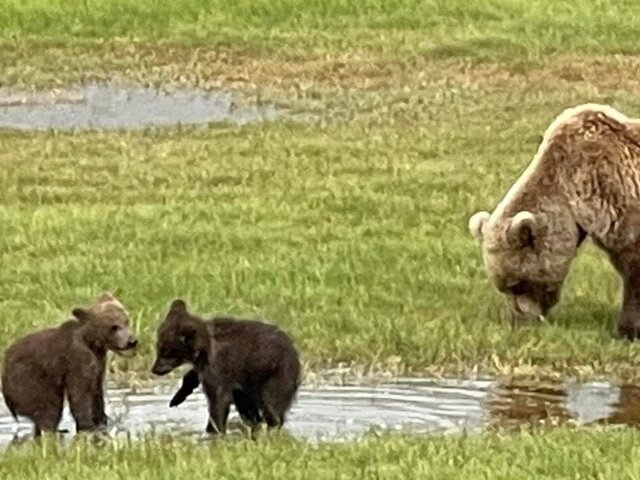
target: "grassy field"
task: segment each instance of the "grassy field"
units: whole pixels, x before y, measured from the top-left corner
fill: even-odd
[[[176,0],[169,4],[156,0],[85,0],[80,3],[69,0],[5,0],[0,15],[0,31],[5,38],[54,38],[60,40],[117,37],[227,45],[278,51],[283,48],[306,56],[311,52],[325,49],[342,50],[346,48],[367,51],[385,52],[391,56],[410,53],[438,58],[454,56],[495,57],[533,56],[577,50],[593,53],[636,53],[639,48],[634,38],[639,33],[634,17],[640,13],[640,5],[631,0],[598,0],[596,4],[576,0],[560,3],[549,0],[476,0],[471,4],[464,0],[397,0],[393,1],[367,0],[356,2],[345,0],[240,0],[236,2],[221,0]]]
[[[45,479],[49,480],[96,477],[107,480],[127,478],[146,479],[173,479],[177,475],[195,480],[212,478],[257,479],[347,479],[352,478],[401,479],[539,479],[543,478],[600,479],[637,479],[640,462],[638,458],[637,433],[630,430],[611,429],[593,430],[570,429],[540,434],[526,432],[510,435],[496,433],[473,437],[403,437],[385,436],[369,439],[363,443],[327,444],[316,447],[285,438],[271,438],[255,444],[244,439],[194,447],[192,442],[173,439],[158,439],[134,443],[116,442],[97,448],[80,441],[66,450],[48,442],[44,447],[27,446],[10,451],[0,458],[0,474],[4,478]]]
[[[82,82],[110,80],[147,85],[229,89],[249,102],[263,101],[316,115],[311,122],[284,121],[243,126],[221,125],[128,132],[77,133],[0,131],[0,350],[20,334],[65,320],[73,306],[90,302],[101,290],[112,290],[127,306],[142,344],[139,357],[112,362],[113,372],[146,375],[152,360],[155,328],[173,298],[182,297],[201,314],[227,313],[269,319],[291,333],[303,354],[308,372],[346,362],[356,374],[409,371],[454,374],[481,372],[502,375],[604,377],[637,381],[640,374],[640,347],[613,338],[620,299],[618,279],[602,254],[588,244],[574,265],[561,302],[544,325],[511,330],[502,300],[487,281],[478,249],[466,231],[468,216],[479,209],[492,209],[533,156],[544,128],[565,107],[589,101],[610,103],[631,115],[640,115],[639,3],[632,1],[468,0],[258,0],[173,0],[2,0],[0,11],[0,88],[63,87]],[[186,438],[159,438],[95,447],[81,441],[65,448],[53,443],[20,446],[0,455],[0,478],[70,479],[97,476],[107,479],[232,478],[639,478],[637,431],[623,428],[565,428],[455,437],[372,436],[363,443],[308,445],[277,434],[253,443],[241,440],[197,444]]]
[[[487,282],[478,249],[465,229],[470,213],[494,206],[532,157],[545,127],[564,107],[587,101],[607,102],[631,114],[640,114],[640,67],[632,2],[598,1],[598,9],[582,8],[589,2],[460,1],[402,2],[293,1],[257,2],[119,0],[111,2],[29,1],[5,0],[0,13],[0,85],[12,87],[64,85],[113,78],[135,83],[229,88],[246,96],[317,114],[318,120],[308,123],[288,121],[241,127],[227,125],[113,133],[36,133],[0,132],[0,348],[24,332],[64,320],[73,305],[88,302],[103,289],[113,290],[129,308],[143,345],[139,358],[115,362],[114,369],[143,373],[151,363],[155,327],[172,299],[180,295],[202,314],[225,313],[270,319],[292,333],[310,368],[345,362],[360,367],[464,373],[606,375],[637,379],[640,348],[613,338],[619,299],[619,281],[603,255],[588,246],[575,264],[561,302],[546,325],[510,330],[502,301]]]

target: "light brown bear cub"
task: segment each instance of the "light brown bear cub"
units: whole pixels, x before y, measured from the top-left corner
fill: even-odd
[[[105,426],[108,420],[104,410],[103,383],[106,367],[106,354],[108,350],[127,356],[135,353],[137,342],[128,325],[129,321],[128,315],[122,304],[109,293],[103,293],[90,308],[73,308],[72,313],[75,318],[67,321],[58,326],[29,334],[14,342],[6,351],[2,375],[2,391],[6,404],[14,417],[21,416],[28,418],[34,423],[34,433],[37,438],[43,432],[56,432],[62,415],[65,393],[78,431],[93,431]]]
[[[469,228],[481,244],[484,262],[490,279],[497,289],[507,297],[514,319],[542,317],[559,301],[561,288],[581,244],[588,237],[608,255],[623,280],[623,302],[618,324],[618,335],[632,339],[640,336],[640,119],[629,117],[607,105],[583,104],[566,110],[555,119],[548,128],[533,160],[492,212],[481,211],[470,217]]]

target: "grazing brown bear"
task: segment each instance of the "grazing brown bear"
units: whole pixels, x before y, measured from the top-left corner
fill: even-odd
[[[72,313],[75,318],[67,321],[58,326],[26,335],[12,344],[6,351],[2,374],[2,390],[5,401],[14,418],[21,416],[29,418],[34,424],[34,433],[37,438],[43,432],[55,432],[61,419],[65,393],[78,432],[96,430],[106,425],[107,417],[104,410],[103,383],[106,367],[106,354],[108,349],[127,356],[135,353],[137,341],[128,327],[128,315],[121,303],[110,294],[104,292],[90,308],[73,308]]]
[[[559,301],[561,288],[581,244],[588,237],[607,253],[623,280],[623,303],[618,325],[618,335],[632,339],[640,336],[640,119],[630,118],[607,105],[583,104],[566,110],[550,124],[533,160],[492,212],[480,211],[469,219],[469,229],[481,243],[484,262],[489,277],[494,285],[508,299],[511,312],[516,320],[543,316]]]
[[[264,422],[270,427],[280,427],[284,424],[286,411],[290,408],[300,383],[301,367],[298,354],[289,337],[275,326],[257,321],[218,317],[211,320],[205,320],[188,312],[184,301],[177,299],[172,302],[168,314],[158,329],[157,356],[152,368],[154,374],[165,375],[184,363],[190,363],[193,367],[184,377],[181,388],[171,401],[171,406],[179,405],[201,382],[209,405],[209,418],[206,431],[225,433],[230,404],[234,403],[243,420],[254,425]]]

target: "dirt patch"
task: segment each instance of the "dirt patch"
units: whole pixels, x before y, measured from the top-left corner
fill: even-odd
[[[62,45],[18,44],[0,53],[0,65],[7,85],[37,83],[67,83],[71,81],[101,80],[118,75],[135,81],[166,84],[172,82],[200,88],[284,88],[305,93],[316,88],[362,89],[399,88],[424,88],[444,81],[460,86],[468,85],[499,86],[506,82],[520,88],[540,84],[546,87],[563,88],[567,85],[592,84],[597,87],[615,89],[638,88],[638,72],[640,68],[640,56],[629,55],[583,56],[577,54],[548,56],[537,60],[528,60],[518,57],[511,61],[488,62],[460,57],[435,59],[426,52],[417,51],[394,57],[392,50],[378,54],[368,51],[310,51],[303,55],[248,50],[219,45],[210,47],[115,41],[89,42],[79,45]],[[66,66],[63,71],[58,68],[62,63]]]

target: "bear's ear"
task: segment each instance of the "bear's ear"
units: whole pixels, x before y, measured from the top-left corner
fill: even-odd
[[[471,234],[478,240],[482,240],[483,234],[483,230],[484,226],[490,218],[489,212],[484,211],[480,211],[471,216],[468,223],[468,227]]]
[[[97,303],[101,303],[110,302],[115,300],[114,296],[109,292],[104,292],[97,298]]]
[[[520,211],[513,217],[510,225],[507,231],[507,237],[510,244],[512,246],[519,249],[533,246],[537,232],[536,218],[531,212],[525,211]]]
[[[170,306],[170,312],[175,313],[182,313],[186,312],[187,309],[186,304],[182,299],[174,299]]]
[[[90,317],[90,313],[87,309],[79,307],[77,307],[72,310],[72,314],[80,323],[84,323],[88,321]]]
[[[610,128],[615,131],[623,131],[628,127],[622,121],[615,118],[615,112],[608,114],[604,112],[599,112],[595,115],[599,121],[605,124]]]

